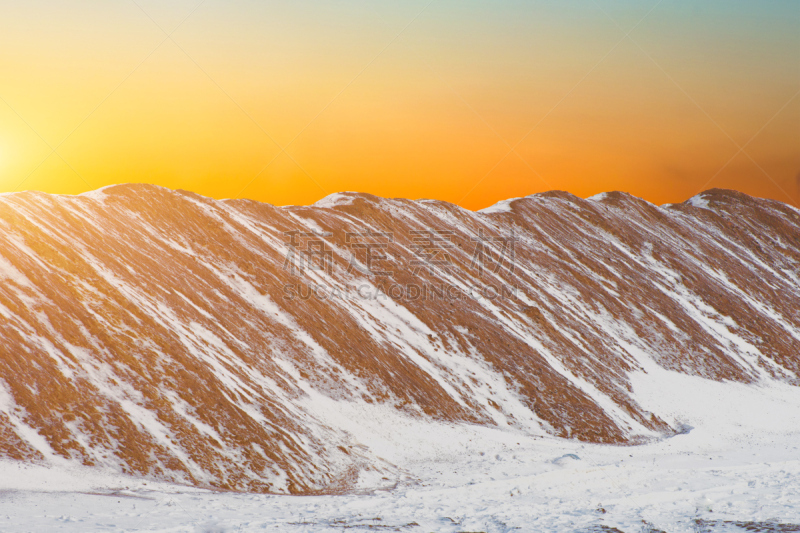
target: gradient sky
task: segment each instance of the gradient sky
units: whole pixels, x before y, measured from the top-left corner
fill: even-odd
[[[633,1],[629,0],[476,1],[472,0],[334,1],[154,0],[82,1],[30,0],[0,4],[0,191],[31,190],[73,194],[120,182],[148,182],[219,198],[246,197],[279,205],[311,203],[333,191],[356,190],[391,197],[444,199],[474,209],[508,198],[559,188],[583,197],[609,190],[624,190],[659,204],[682,201],[709,187],[726,187],[800,206],[800,0]]]

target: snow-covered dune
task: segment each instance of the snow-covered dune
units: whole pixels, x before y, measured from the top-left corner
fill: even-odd
[[[14,460],[67,468],[77,464],[203,487],[278,493],[337,493],[397,484],[407,475],[376,437],[404,441],[411,455],[436,428],[472,425],[512,430],[531,438],[548,435],[598,443],[638,444],[677,434],[687,427],[669,401],[687,398],[680,381],[659,376],[691,376],[727,387],[798,386],[800,371],[800,212],[787,205],[723,190],[709,190],[681,204],[658,207],[624,193],[608,193],[586,200],[558,191],[508,201],[477,213],[444,202],[384,199],[364,194],[340,193],[307,207],[278,207],[245,200],[217,200],[147,185],[119,185],[76,197],[23,193],[0,196],[0,455]],[[646,392],[657,388],[659,402]],[[716,416],[709,401],[707,417]]]

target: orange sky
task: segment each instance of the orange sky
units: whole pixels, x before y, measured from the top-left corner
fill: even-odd
[[[334,191],[353,190],[388,196],[439,198],[471,208],[485,207],[499,200],[560,188],[584,197],[607,190],[624,190],[658,203],[681,201],[709,187],[726,187],[800,206],[800,1],[641,2],[614,0],[547,2],[408,1],[395,6],[372,1],[209,2],[169,0],[108,3],[34,0],[0,8],[0,191],[31,190],[73,194],[120,182],[149,182],[219,198],[244,197],[281,205],[310,203]]]

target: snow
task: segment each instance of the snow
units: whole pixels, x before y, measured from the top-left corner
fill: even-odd
[[[105,186],[94,190],[85,192],[78,195],[77,196],[91,199],[96,201],[101,202],[105,199],[107,190],[113,188],[117,186],[115,183],[111,185]],[[158,187],[163,189],[161,186],[155,186]]]
[[[691,198],[686,201],[687,204],[698,208],[710,210],[709,203],[702,195],[698,195]]]
[[[349,205],[353,203],[354,197],[357,193],[344,191],[346,192],[334,193],[329,195],[319,200],[313,204],[314,207],[331,208],[338,206]]]
[[[22,287],[29,289],[33,287],[27,277],[4,258],[0,256],[0,282],[6,283],[10,281]]]
[[[775,383],[754,385],[716,382],[652,367],[631,375],[635,396],[645,408],[667,413],[691,431],[638,446],[595,445],[545,436],[530,436],[513,429],[433,422],[399,413],[390,407],[312,397],[316,411],[352,434],[354,445],[368,447],[377,455],[399,467],[397,479],[387,480],[364,475],[362,490],[350,495],[286,496],[215,492],[188,487],[147,482],[115,473],[80,467],[47,468],[0,461],[0,531],[59,531],[244,532],[369,531],[597,531],[599,526],[614,527],[625,533],[658,530],[674,533],[697,531],[698,524],[718,524],[703,531],[742,531],[723,522],[800,523],[800,388]]]
[[[508,212],[512,212],[511,203],[516,200],[518,200],[521,198],[512,198],[510,199],[503,200],[486,208],[478,210],[477,212],[483,214],[491,214]]]
[[[440,336],[407,308],[391,299],[360,299],[338,305],[337,313],[346,314],[378,343],[390,344],[464,408],[482,406],[498,427],[442,423],[396,410],[392,403],[372,404],[358,398],[375,397],[363,380],[344,370],[293,316],[233,267],[213,262],[141,220],[140,230],[194,261],[255,310],[250,325],[267,318],[292,333],[310,359],[348,386],[334,399],[318,391],[299,371],[294,359],[275,351],[269,362],[281,370],[271,377],[237,357],[232,345],[245,343],[222,325],[210,326],[214,315],[178,291],[179,298],[197,313],[195,321],[129,282],[78,240],[71,244],[96,275],[176,337],[191,356],[213,370],[223,393],[258,425],[269,424],[257,406],[266,392],[308,428],[309,435],[329,444],[333,455],[341,442],[370,460],[371,469],[360,470],[354,494],[304,497],[219,493],[178,485],[156,484],[121,475],[119,465],[96,457],[97,468],[81,468],[58,457],[16,404],[0,378],[0,437],[7,426],[44,455],[48,466],[0,461],[0,531],[369,531],[584,531],[603,525],[625,531],[696,531],[696,520],[715,520],[800,523],[800,437],[800,389],[768,380],[771,361],[735,319],[705,302],[681,281],[680,273],[655,260],[650,242],[638,252],[612,235],[597,229],[604,242],[650,274],[650,281],[760,383],[755,385],[721,383],[669,372],[658,366],[654,352],[625,321],[583,299],[573,286],[528,262],[515,266],[531,283],[520,302],[538,306],[558,334],[589,356],[592,339],[610,338],[601,349],[620,352],[634,362],[632,399],[675,426],[692,430],[665,440],[642,426],[588,375],[581,375],[549,348],[506,309],[487,298],[478,298],[481,309],[511,336],[534,348],[563,379],[582,391],[624,430],[652,439],[640,446],[589,445],[548,436],[534,410],[517,395],[512,384],[473,350],[440,350],[446,333]],[[93,363],[88,352],[63,340],[44,313],[30,312],[36,323],[66,348],[63,353],[43,337],[31,337],[69,379],[75,370],[105,397],[122,407],[128,418],[203,481],[203,470],[171,443],[169,427],[144,407],[139,393],[107,364]],[[189,202],[217,222],[243,246],[256,253],[256,238],[278,251],[285,247],[276,230],[258,218],[191,198]],[[764,272],[791,287],[797,274],[783,270],[710,227],[708,242],[735,263],[753,272]],[[707,268],[710,279],[774,324],[776,334],[800,338],[790,316],[742,290],[725,272]],[[239,452],[225,447],[222,436],[175,393],[164,393],[173,412],[221,446],[220,457],[236,460]],[[422,226],[433,216],[449,224],[459,220],[444,203],[422,200],[425,212],[386,201],[386,211]],[[0,257],[0,280],[33,307],[35,290],[24,269]],[[58,229],[20,207],[19,211],[47,237],[63,243]],[[7,249],[26,261],[41,261],[23,241],[9,235]],[[550,255],[560,245],[543,229],[541,240],[524,245]],[[311,271],[310,281],[347,292],[346,281]],[[594,279],[617,289],[621,271],[599,260],[605,272]],[[473,287],[468,279],[443,271],[439,278],[466,293]],[[551,318],[554,309],[594,329],[585,333]],[[316,207],[344,206],[354,198],[346,192],[321,199]],[[283,217],[320,233],[320,224],[288,210]],[[481,210],[482,214],[510,212],[512,199]],[[295,399],[276,383],[283,378],[304,393]],[[67,428],[86,449],[89,436],[73,424]],[[678,336],[680,328],[663,314],[648,310]],[[286,487],[289,479],[277,471],[272,487]],[[688,204],[707,209],[707,202],[699,195]],[[579,252],[564,251],[570,261],[580,266]],[[0,306],[0,317],[14,319],[10,309]],[[71,213],[89,220],[87,212],[75,206]],[[688,225],[691,218],[677,213],[674,219]],[[472,220],[491,227],[491,217]],[[647,241],[655,241],[660,235],[649,231]],[[345,254],[329,242],[336,255]],[[638,317],[642,307],[630,309]]]
[[[608,196],[608,192],[603,192],[598,194],[597,194],[587,198],[587,200],[591,201],[600,202],[604,201]]]

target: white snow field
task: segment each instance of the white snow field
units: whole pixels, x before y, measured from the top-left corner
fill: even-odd
[[[66,465],[49,467],[0,462],[0,532],[98,531],[207,532],[407,531],[414,532],[605,531],[609,532],[800,531],[800,388],[778,384],[759,386],[714,382],[654,368],[633,376],[635,396],[644,407],[668,413],[686,425],[687,433],[637,446],[597,445],[480,426],[436,424],[398,414],[389,408],[351,404],[320,405],[320,409],[339,409],[338,423],[360,443],[405,472],[397,479],[359,479],[363,490],[349,495],[291,496],[215,492],[139,479]]]

